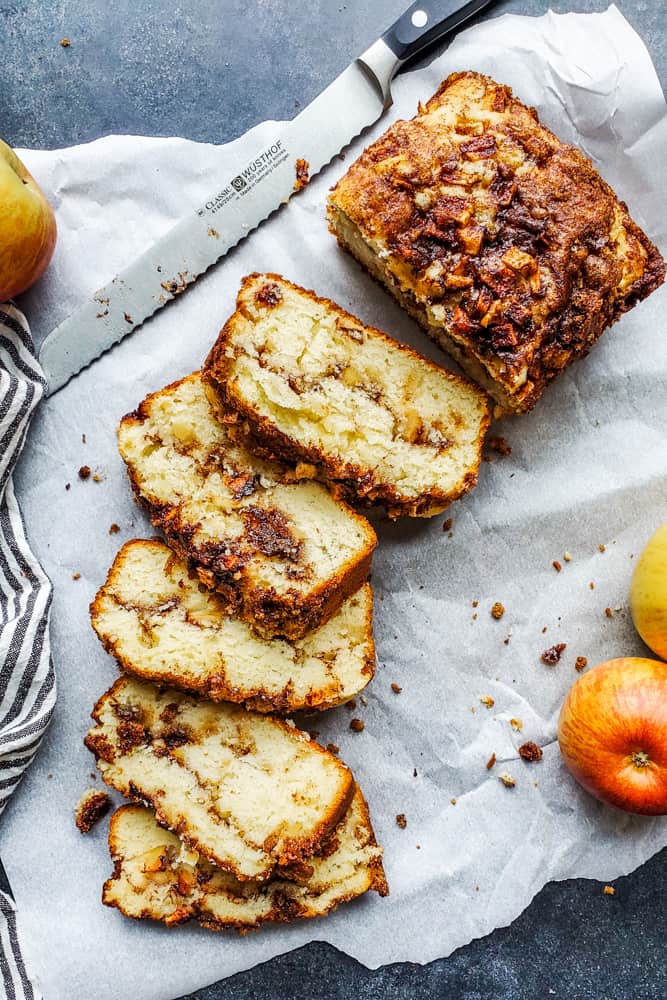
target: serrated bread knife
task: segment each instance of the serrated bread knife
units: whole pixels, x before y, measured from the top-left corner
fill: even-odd
[[[417,2],[292,121],[277,125],[275,136],[240,164],[233,175],[224,179],[205,202],[180,221],[157,242],[47,336],[39,353],[51,395],[64,386],[69,380],[188,287],[328,163],[366,128],[376,122],[391,104],[391,81],[400,67],[427,46],[443,38],[488,5],[493,0],[428,0]]]

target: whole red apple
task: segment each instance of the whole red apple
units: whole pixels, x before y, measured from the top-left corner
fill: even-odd
[[[628,657],[615,659],[598,665],[579,677],[568,693],[560,714],[558,736],[561,752],[570,773],[596,798],[632,813],[658,815],[667,814],[667,664],[649,659]]]
[[[55,217],[47,199],[30,173],[11,148],[0,139],[0,303],[23,292],[39,279],[50,262],[56,242],[57,232]]]

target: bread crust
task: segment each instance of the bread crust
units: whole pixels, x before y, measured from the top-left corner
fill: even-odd
[[[358,590],[369,577],[373,552],[378,540],[369,523],[349,506],[339,502],[347,517],[363,531],[364,542],[351,557],[341,561],[338,569],[325,579],[314,582],[307,592],[291,586],[280,592],[273,586],[260,585],[252,576],[250,565],[258,550],[250,532],[244,529],[238,551],[230,553],[229,539],[220,539],[218,544],[206,543],[199,546],[195,540],[197,525],[183,515],[183,506],[175,497],[173,503],[156,503],[146,496],[138,471],[123,453],[122,445],[119,450],[126,463],[128,475],[136,499],[147,512],[154,526],[162,530],[171,548],[183,559],[192,564],[203,584],[219,593],[233,612],[248,621],[258,633],[268,636],[283,636],[296,640],[326,622],[348,597]],[[201,378],[198,371],[146,397],[135,411],[122,418],[119,435],[134,427],[140,429],[151,417],[151,408],[158,399],[168,395],[187,383]],[[276,465],[277,481],[294,482],[293,474],[287,468]],[[246,460],[253,461],[249,453]]]
[[[202,859],[187,867],[175,861],[169,864],[167,852],[153,863],[155,874],[147,873],[143,901],[136,903],[143,893],[136,886],[130,899],[133,904],[131,910],[118,887],[124,878],[131,884],[124,872],[123,824],[142,808],[130,805],[122,806],[112,817],[109,832],[109,848],[114,864],[114,871],[103,887],[102,902],[131,918],[157,920],[171,927],[193,919],[206,929],[218,931],[230,929],[244,933],[270,921],[279,923],[324,916],[342,904],[368,891],[374,891],[384,898],[389,892],[381,856],[371,823],[367,805],[357,785],[349,810],[354,811],[354,838],[360,851],[368,856],[363,860],[364,872],[360,884],[345,889],[343,883],[337,891],[335,883],[324,890],[309,887],[308,879],[298,884],[277,877],[262,883],[233,883],[229,880],[221,880],[213,868]],[[350,838],[348,816],[342,818],[325,848],[325,857],[340,851],[346,844],[336,845],[336,839]],[[236,901],[236,914],[219,917],[212,904],[218,894]],[[169,887],[168,904],[161,907],[151,897],[152,879],[156,879],[162,893],[165,879]],[[252,912],[258,898],[266,904],[261,912]],[[181,870],[189,877],[184,887],[179,878]],[[158,845],[167,838],[155,830]],[[317,856],[311,860],[317,864]]]
[[[295,675],[286,676],[284,685],[276,690],[265,684],[243,683],[234,660],[240,659],[231,646],[206,665],[207,670],[196,675],[185,670],[176,653],[168,653],[157,665],[149,659],[127,653],[127,644],[109,625],[106,617],[110,606],[137,615],[140,628],[148,632],[149,646],[151,641],[150,604],[156,605],[159,613],[167,615],[176,608],[183,589],[180,585],[176,597],[165,600],[163,596],[169,582],[165,577],[162,591],[143,595],[148,611],[141,604],[125,603],[121,595],[126,563],[142,553],[161,557],[170,552],[161,540],[136,539],[127,542],[118,553],[104,583],[90,606],[91,624],[107,652],[113,656],[124,672],[160,684],[173,686],[213,700],[242,704],[249,710],[287,714],[304,710],[324,710],[342,704],[365,688],[374,675],[376,658],[372,627],[373,597],[370,583],[363,584],[357,594],[365,606],[363,618],[363,649],[360,667],[353,684],[347,683],[337,673],[337,659],[328,662],[329,685],[311,687],[302,696],[294,690]],[[310,633],[305,639],[294,643],[294,671],[298,670],[299,655],[307,650],[316,655],[330,655],[323,639],[320,649],[315,635]],[[215,596],[208,597],[210,629],[215,627],[216,619],[226,617]],[[266,655],[281,663],[281,642],[266,639]],[[171,553],[165,564],[174,567],[179,577],[185,574],[186,565],[172,566],[178,559]],[[196,624],[186,607],[184,616],[196,629]],[[198,637],[193,627],[191,642],[196,643]],[[338,676],[338,686],[333,685]]]
[[[350,252],[379,280],[458,363],[496,399],[502,412],[523,412],[532,408],[549,382],[571,363],[587,353],[606,328],[663,282],[666,268],[658,250],[629,215],[627,208],[579,150],[563,143],[539,121],[535,110],[522,104],[508,88],[476,72],[452,73],[411,122],[398,122],[366,150],[331,191],[328,208],[329,225],[342,247]]]
[[[280,718],[247,713],[235,706],[202,702],[175,689],[157,688],[152,684],[122,677],[95,704],[91,715],[96,724],[85,737],[84,744],[94,755],[103,781],[133,801],[150,805],[161,825],[173,830],[185,844],[240,880],[265,881],[278,869],[290,868],[298,872],[312,855],[324,844],[347,811],[354,792],[354,781],[347,766],[305,734]],[[146,758],[165,761],[172,774],[178,774],[181,747],[197,745],[201,735],[193,734],[190,726],[173,726],[173,720],[156,715],[155,704],[202,715],[201,731],[209,735],[217,713],[241,719],[242,727],[270,727],[280,733],[301,750],[305,748],[336,774],[335,792],[327,804],[319,803],[320,818],[299,836],[288,836],[283,832],[271,834],[261,845],[249,839],[238,824],[233,827],[240,840],[237,856],[223,853],[193,816],[193,801],[175,803],[165,792],[166,787],[152,787],[145,777]],[[211,795],[206,779],[197,775],[195,783],[214,818],[215,825],[224,831],[231,823],[222,813],[234,814],[234,800],[228,796],[220,806],[220,789]],[[130,779],[117,764],[124,765],[138,755],[139,763]],[[254,853],[251,861],[243,855],[245,849]],[[132,718],[126,709],[132,707]]]
[[[234,438],[267,459],[291,462],[295,465],[306,463],[315,466],[315,477],[326,483],[336,497],[348,502],[367,506],[382,505],[392,519],[401,516],[428,517],[440,513],[476,485],[484,437],[490,421],[490,409],[485,394],[478,391],[468,379],[440,367],[406,345],[400,344],[381,330],[365,324],[330,299],[316,295],[313,290],[301,288],[278,274],[254,272],[243,278],[236,302],[236,310],[224,325],[204,364],[202,375],[210,399],[221,414],[238,414],[239,419],[230,423],[230,432]],[[469,469],[459,480],[456,489],[445,489],[435,485],[416,496],[409,496],[394,483],[379,476],[376,469],[364,467],[283,432],[236,390],[232,375],[234,364],[232,343],[238,322],[244,315],[244,298],[258,281],[272,282],[286,287],[325,309],[339,321],[364,330],[365,334],[386,345],[387,349],[412,360],[421,367],[437,373],[439,377],[470,392],[481,411],[474,458]],[[269,300],[263,303],[268,309],[277,304]]]

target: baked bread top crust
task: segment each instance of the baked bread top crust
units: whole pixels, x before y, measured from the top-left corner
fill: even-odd
[[[508,88],[477,72],[452,73],[412,121],[398,121],[355,162],[329,195],[329,223],[341,242],[366,264],[461,364],[488,389],[506,410],[530,410],[550,379],[576,358],[586,353],[605,328],[661,284],[666,270],[662,257],[591,163],[578,149],[565,144],[539,122],[536,111],[522,104]]]
[[[201,372],[223,410],[241,415],[237,430],[255,448],[299,464],[298,473],[321,477],[338,495],[353,502],[385,505],[390,515],[433,516],[476,485],[482,442],[489,420],[488,396],[467,380],[440,367],[380,331],[368,326],[333,303],[274,274],[252,274],[243,280],[234,312],[224,327]]]
[[[269,878],[277,866],[299,867],[323,845],[347,810],[355,787],[351,773],[341,761],[292,725],[271,716],[250,713],[235,705],[200,700],[174,690],[123,676],[97,701],[92,714],[97,724],[88,733],[84,742],[94,755],[104,781],[127,797],[152,805],[159,821],[174,830],[184,843],[241,880]]]
[[[244,620],[229,615],[224,601],[215,593],[204,588],[193,571],[159,539],[128,541],[121,549],[91,607],[91,623],[101,641],[125,672],[159,683],[172,685],[220,701],[231,701],[261,712],[275,711],[287,714],[301,710],[325,709],[347,701],[368,685],[376,667],[372,627],[373,596],[369,583],[348,598],[327,623],[298,640],[260,638]]]
[[[325,915],[340,904],[373,890],[386,897],[388,889],[382,863],[382,850],[377,846],[365,801],[357,785],[349,809],[321,853],[310,860],[308,875],[299,884],[284,878],[273,878],[266,882],[248,881],[241,882],[183,846],[175,835],[159,826],[150,811],[140,806],[123,806],[112,817],[109,833],[109,848],[115,864],[113,876],[104,884],[103,902],[118,909],[129,918],[158,920],[170,926],[194,919],[210,930],[233,928],[244,931],[270,921],[282,922]]]
[[[122,419],[118,433],[119,450],[126,464],[135,493],[147,509],[154,524],[163,529],[169,544],[182,558],[191,560],[203,584],[219,592],[233,611],[246,619],[260,633],[298,638],[327,621],[368,577],[376,536],[369,522],[340,501],[336,501],[321,483],[295,481],[294,472],[284,465],[260,460],[229,438],[225,425],[214,416],[197,372],[146,398],[136,411]]]

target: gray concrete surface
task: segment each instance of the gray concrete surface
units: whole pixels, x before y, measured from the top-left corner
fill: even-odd
[[[182,136],[224,143],[264,118],[284,118],[309,101],[407,6],[408,0],[314,0],[305,5],[282,0],[23,0],[0,0],[0,136],[13,145],[51,148],[90,140],[111,132]],[[372,972],[326,945],[314,944],[191,995],[183,1000],[304,1000],[423,1000],[434,997],[464,1000],[528,1000],[552,996],[578,1000],[663,1000],[667,995],[667,880],[665,851],[630,876],[616,881],[616,896],[605,896],[599,883],[583,880],[547,886],[513,925],[425,967],[398,964]],[[644,38],[665,87],[667,7],[661,0],[617,0],[617,5]],[[543,13],[549,5],[545,0],[498,0],[494,12]],[[553,10],[604,10],[605,0],[551,0]],[[72,42],[67,49],[59,44],[65,36]]]

